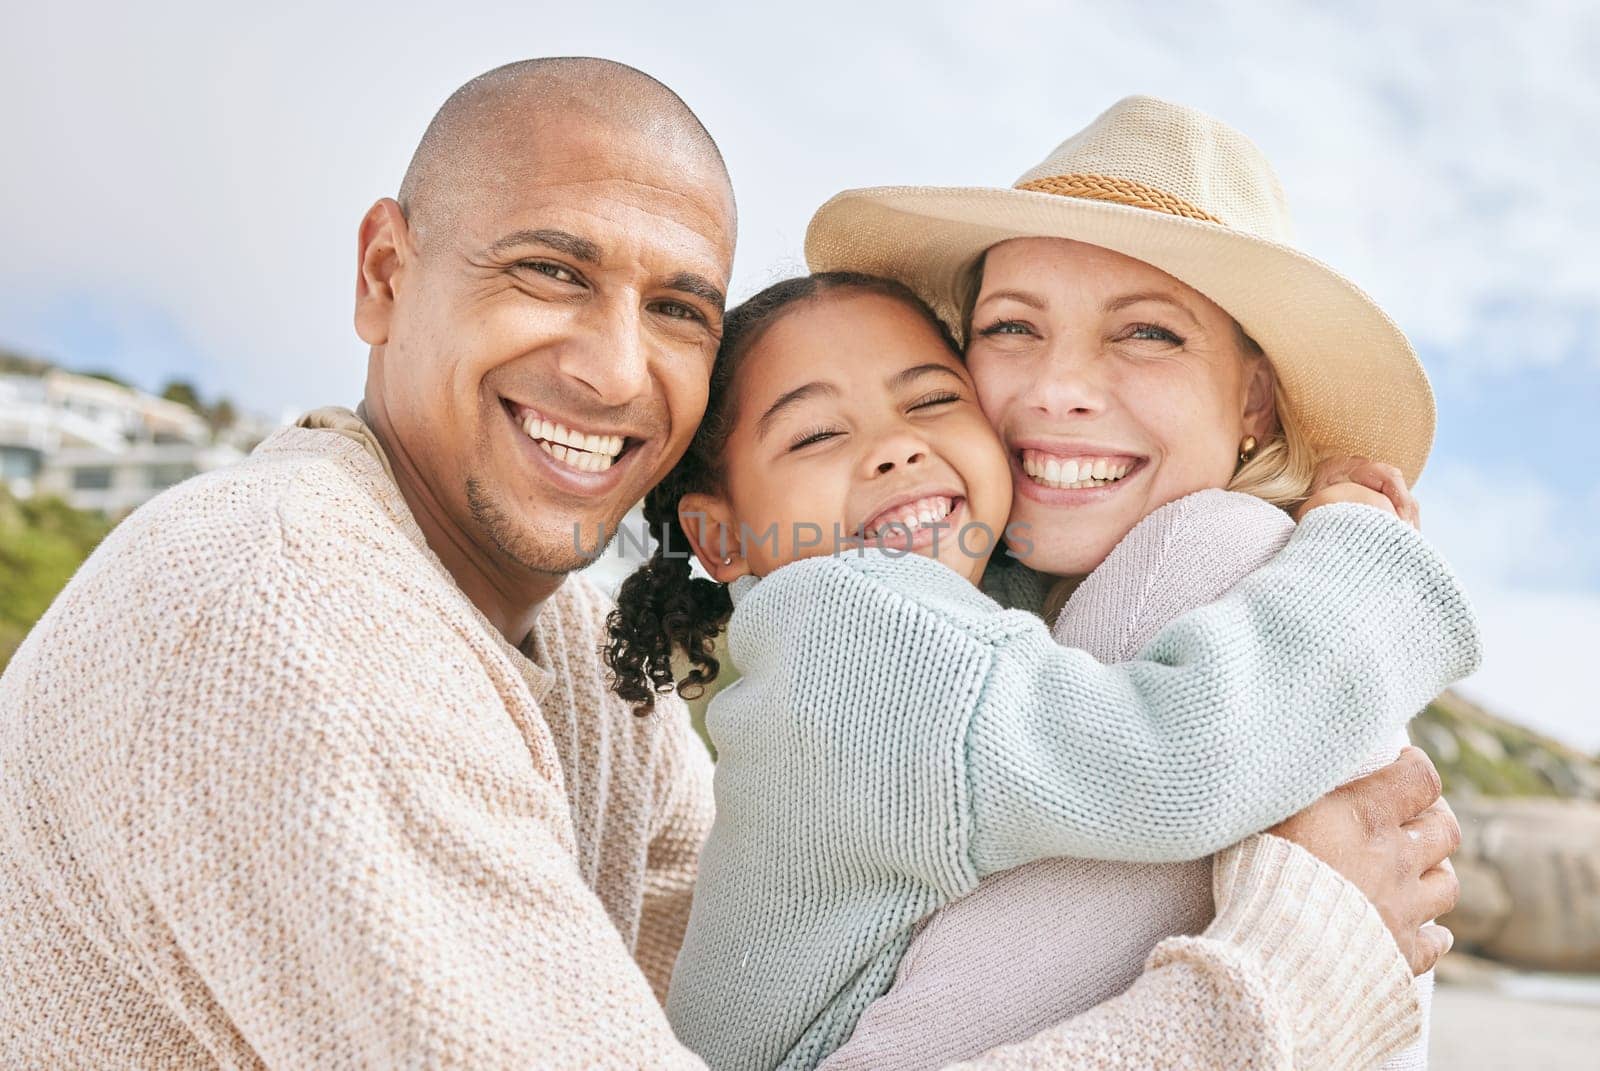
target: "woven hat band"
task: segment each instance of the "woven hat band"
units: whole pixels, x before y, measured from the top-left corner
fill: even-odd
[[[1218,224],[1223,221],[1175,196],[1135,181],[1090,173],[1075,173],[1044,177],[1016,185],[1017,190],[1110,202]]]

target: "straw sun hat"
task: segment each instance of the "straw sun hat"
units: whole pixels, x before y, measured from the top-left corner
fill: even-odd
[[[1420,362],[1404,334],[1374,301],[1341,274],[1292,247],[1290,216],[1278,179],[1259,149],[1235,129],[1192,109],[1148,97],[1130,97],[1115,104],[1008,188],[882,187],[844,191],[821,207],[808,227],[805,250],[812,271],[853,270],[894,277],[913,287],[957,332],[979,255],[997,242],[1016,237],[1064,237],[1106,248],[1150,264],[1200,292],[1236,319],[1262,347],[1309,442],[1321,452],[1369,457],[1394,464],[1414,483],[1430,451],[1435,425],[1434,397]]]

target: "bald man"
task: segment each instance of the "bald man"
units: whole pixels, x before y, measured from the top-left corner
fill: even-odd
[[[126,519],[91,557],[18,652],[0,683],[0,1063],[17,1068],[697,1067],[675,1040],[659,1007],[685,923],[698,850],[710,822],[710,764],[675,699],[644,720],[608,692],[598,656],[609,603],[581,578],[573,531],[609,530],[682,453],[703,411],[734,247],[735,204],[719,152],[692,112],[665,87],[633,69],[599,60],[541,60],[493,70],[454,93],[428,128],[399,192],[372,206],[360,225],[355,329],[371,349],[362,408],[318,410],[266,441],[247,461],[172,489]],[[1206,935],[1166,943],[1128,994],[979,1066],[1342,1066],[1405,1043],[1417,1030],[1404,959],[1339,955],[1397,940],[1419,970],[1433,959],[1416,931],[1434,909],[1418,878],[1433,863],[1401,826],[1438,795],[1430,767],[1415,754],[1371,782],[1347,789],[1236,853],[1218,886],[1218,922]]]

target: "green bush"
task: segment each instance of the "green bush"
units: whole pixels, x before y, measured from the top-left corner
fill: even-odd
[[[24,637],[112,525],[101,514],[78,511],[56,498],[17,499],[0,484],[0,671],[4,668]]]

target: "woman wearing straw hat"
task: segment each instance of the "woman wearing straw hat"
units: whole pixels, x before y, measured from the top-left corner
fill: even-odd
[[[1280,185],[1261,152],[1239,132],[1196,111],[1147,97],[1121,100],[1008,189],[880,188],[844,192],[818,210],[805,247],[812,270],[868,272],[904,281],[928,301],[962,338],[981,404],[1007,445],[1015,493],[1011,529],[1026,532],[1026,566],[994,567],[986,584],[997,597],[1053,616],[1055,638],[1111,662],[1129,660],[1169,619],[1218,597],[1282,548],[1293,526],[1288,514],[1313,495],[1318,462],[1344,456],[1379,460],[1342,466],[1336,474],[1360,484],[1348,497],[1402,491],[1422,470],[1435,428],[1433,396],[1413,349],[1397,326],[1355,284],[1291,246],[1289,216]],[[1129,986],[1160,939],[1203,929],[1212,913],[1210,861],[1156,865],[1054,859],[995,876],[930,919],[910,946],[893,988],[870,1007],[828,1068],[940,1067],[1084,1011]],[[1384,1066],[1425,1066],[1425,1034]],[[1353,948],[1328,953],[1381,958],[1393,949]],[[1430,978],[1414,987],[1424,1023]],[[1369,769],[1391,760],[1403,740],[1371,758]]]

